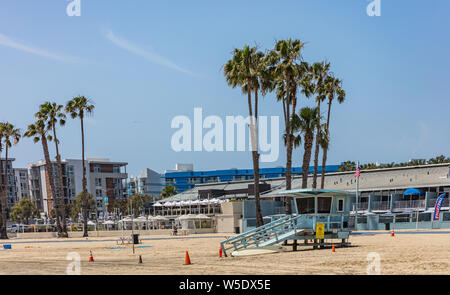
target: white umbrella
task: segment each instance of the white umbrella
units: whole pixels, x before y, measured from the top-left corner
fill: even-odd
[[[190,202],[192,203],[190,204],[195,205],[197,205],[201,202],[198,200],[194,200]]]
[[[210,202],[215,204],[219,203],[219,200],[215,198],[213,199],[211,199]]]
[[[184,220],[195,219],[196,217],[197,216],[193,214],[189,214],[187,215],[183,215],[177,218],[179,220]]]
[[[87,224],[90,225],[95,225],[95,223],[91,221],[88,221]]]
[[[156,216],[152,218],[152,220],[159,221],[164,221],[169,220],[165,217],[161,216]]]
[[[153,207],[160,207],[164,206],[160,203],[158,202],[154,204],[153,203]]]
[[[209,219],[211,218],[203,214],[199,214],[194,217],[197,219]]]
[[[114,221],[110,220],[108,220],[103,223],[103,224],[112,225],[110,224],[115,224]]]
[[[181,206],[181,202],[174,202],[174,206],[178,207]]]
[[[210,203],[209,200],[205,199],[203,200],[201,200],[200,203],[202,205],[206,205]]]

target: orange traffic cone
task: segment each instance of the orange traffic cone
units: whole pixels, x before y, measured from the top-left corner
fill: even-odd
[[[333,242],[332,247],[332,252],[335,252],[335,246]]]
[[[219,252],[219,256],[221,259],[222,255],[222,251],[223,251],[222,247],[220,247]]]
[[[394,231],[394,227],[391,232],[391,236],[394,237],[395,236]]]
[[[188,252],[189,251],[186,251],[185,264],[186,265],[190,265],[191,263],[190,258]]]
[[[90,255],[89,262],[94,262],[94,260],[93,255],[91,249],[90,251]]]

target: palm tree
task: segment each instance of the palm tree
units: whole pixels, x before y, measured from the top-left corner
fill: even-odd
[[[292,156],[294,136],[290,123],[292,115],[295,114],[297,101],[297,90],[299,85],[303,84],[304,72],[304,67],[301,62],[301,51],[304,45],[300,40],[295,40],[289,39],[287,40],[281,40],[276,43],[274,49],[268,53],[268,64],[269,70],[274,81],[273,88],[276,88],[277,100],[282,102],[285,125],[286,164],[286,190],[290,190],[292,182]],[[285,203],[286,213],[291,215],[291,198],[286,196]]]
[[[15,128],[10,122],[6,122],[4,123],[0,123],[2,127],[1,128],[1,139],[3,139],[3,143],[5,147],[5,164],[6,164],[3,193],[2,202],[2,218],[5,222],[2,223],[2,226],[5,227],[5,234],[6,232],[6,223],[7,219],[6,208],[7,204],[6,200],[9,189],[8,172],[8,153],[9,149],[13,144],[15,145],[20,141],[21,135],[20,129]],[[3,233],[3,228],[2,231]]]
[[[302,188],[307,188],[308,175],[313,145],[314,136],[314,132],[317,128],[317,125],[320,125],[320,115],[317,108],[304,107],[300,110],[298,115],[294,114],[292,117],[291,124],[295,132],[299,132],[297,136],[295,136],[294,143],[295,148],[300,144],[301,140],[301,136],[303,135],[304,152],[303,158],[302,171]]]
[[[47,124],[47,128],[53,131],[53,139],[55,143],[56,153],[56,157],[58,170],[59,186],[59,196],[56,210],[60,210],[60,215],[62,219],[62,230],[61,237],[68,237],[67,231],[66,218],[66,203],[64,189],[63,176],[63,172],[60,154],[59,151],[59,141],[56,134],[56,125],[64,126],[66,121],[66,114],[62,111],[64,107],[63,105],[59,105],[54,102],[46,102],[40,106],[40,110],[37,116],[41,118]]]
[[[264,95],[265,84],[264,80],[265,57],[263,53],[258,51],[256,47],[250,48],[247,44],[243,49],[234,49],[233,56],[224,66],[224,74],[228,85],[233,88],[240,86],[243,93],[247,95],[248,105],[250,120],[250,133],[252,149],[252,155],[254,175],[254,189],[256,213],[256,226],[258,227],[263,225],[260,203],[259,180],[259,163],[258,140],[258,93],[261,89]],[[254,104],[252,104],[252,90],[255,94],[255,99]]]
[[[84,116],[92,114],[95,107],[90,100],[83,96],[78,96],[69,101],[66,106],[65,111],[70,114],[73,119],[79,118],[81,123],[82,149],[82,161],[83,177],[82,181],[83,193],[83,219],[84,223],[83,230],[83,237],[88,237],[88,229],[87,225],[88,219],[88,209],[87,186],[86,174],[85,161],[85,155],[84,132]]]
[[[172,196],[177,194],[178,192],[177,188],[172,185],[168,185],[162,189],[161,197],[164,198]]]
[[[346,94],[342,87],[342,81],[332,76],[329,76],[324,83],[324,94],[328,99],[328,110],[326,128],[327,133],[327,137],[330,138],[330,120],[331,108],[333,100],[337,98],[338,103],[343,103],[345,99]],[[325,176],[324,170],[325,171],[326,162],[327,158],[327,150],[324,150],[323,153],[322,171],[321,178],[321,187],[323,190],[324,186]]]
[[[45,161],[46,177],[48,181],[50,188],[50,196],[51,202],[47,201],[49,214],[52,210],[53,206],[56,206],[58,209],[58,202],[56,196],[56,192],[54,180],[53,166],[50,158],[48,145],[48,141],[52,141],[52,136],[47,133],[51,130],[40,117],[40,113],[39,112],[34,115],[37,117],[37,121],[33,124],[29,125],[27,130],[24,135],[26,137],[33,137],[34,144],[40,141],[42,145]],[[58,237],[62,237],[62,230],[60,220],[60,210],[55,210],[57,229],[58,233]],[[52,203],[55,205],[50,205]]]
[[[320,115],[321,112],[321,102],[325,100],[326,97],[324,96],[322,91],[324,82],[330,73],[329,74],[330,63],[322,62],[314,63],[310,69],[310,73],[314,82],[312,86],[312,91],[316,96],[317,108]],[[316,134],[314,161],[313,179],[312,188],[317,188],[317,176],[319,157],[320,145],[320,141],[322,137],[320,135],[321,129],[321,124],[318,124]],[[324,172],[322,170],[322,175]]]

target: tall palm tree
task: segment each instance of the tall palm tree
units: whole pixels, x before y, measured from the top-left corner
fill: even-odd
[[[298,115],[296,114],[292,115],[291,125],[293,126],[294,132],[298,132],[298,136],[295,136],[294,142],[294,146],[297,147],[301,141],[301,137],[303,134],[304,153],[303,157],[302,172],[302,188],[307,188],[308,175],[313,145],[314,136],[314,132],[320,123],[320,115],[317,108],[304,107],[300,110]]]
[[[330,121],[331,109],[332,103],[335,98],[337,99],[338,103],[343,103],[345,99],[346,94],[342,87],[342,81],[339,79],[329,75],[325,82],[324,89],[324,93],[328,100],[328,110],[326,128],[327,133],[327,137],[330,138]],[[323,153],[322,169],[321,180],[321,187],[323,190],[324,186],[325,176],[324,170],[325,171],[326,162],[327,158],[327,150],[324,150]]]
[[[265,57],[263,53],[258,51],[256,47],[250,47],[247,45],[242,49],[235,49],[232,58],[224,65],[224,74],[228,85],[233,88],[240,86],[243,93],[247,94],[248,106],[250,121],[250,133],[252,149],[252,155],[254,175],[254,189],[256,213],[256,227],[263,226],[263,221],[260,204],[259,179],[259,163],[258,140],[258,92],[264,90],[265,86],[263,80],[263,75],[265,64]],[[252,92],[256,93],[254,103],[252,103]]]
[[[1,213],[2,213],[0,217],[1,221],[0,232],[0,239],[8,239],[7,232],[7,214],[6,207],[7,207],[6,192],[4,195],[4,188],[3,181],[4,183],[3,166],[3,162],[1,159],[1,153],[3,149],[3,142],[2,144],[3,136],[3,128],[4,128],[2,124],[0,124],[0,193],[1,203],[0,201]]]
[[[320,115],[321,112],[321,103],[327,98],[323,94],[323,86],[324,82],[330,73],[329,74],[330,63],[322,62],[318,62],[313,64],[310,68],[310,73],[312,76],[313,83],[312,84],[312,89],[311,89],[316,96],[317,108]],[[321,135],[320,137],[321,127],[322,125],[318,124],[316,132],[315,150],[314,157],[314,162],[313,179],[312,188],[317,188],[317,175],[319,158],[320,144]],[[321,172],[324,173],[324,171]]]
[[[27,130],[24,134],[25,137],[33,137],[34,143],[41,142],[43,150],[45,161],[46,177],[50,187],[50,198],[51,202],[47,201],[48,207],[48,212],[51,213],[53,207],[56,207],[55,213],[58,235],[58,237],[63,237],[62,233],[60,213],[58,209],[58,202],[56,196],[56,192],[54,180],[53,166],[50,158],[48,145],[48,141],[52,141],[52,136],[47,133],[51,130],[39,116],[39,112],[34,115],[37,117],[37,121],[33,124],[29,125]]]
[[[3,122],[5,123],[0,123],[1,125],[0,129],[1,135],[1,139],[3,140],[3,144],[5,148],[5,174],[3,191],[2,202],[2,221],[3,219],[2,227],[5,227],[5,234],[6,232],[6,225],[7,217],[6,210],[7,202],[6,200],[9,189],[8,172],[8,160],[9,156],[8,152],[10,147],[14,144],[15,145],[18,143],[21,137],[21,133],[20,129],[15,128],[15,126],[8,122]],[[3,233],[3,228],[2,231]]]
[[[301,60],[301,51],[304,45],[300,40],[295,40],[289,39],[287,40],[281,40],[276,43],[274,49],[268,53],[268,67],[274,81],[273,88],[276,88],[277,100],[282,102],[285,125],[286,164],[286,190],[290,190],[292,185],[292,157],[294,136],[290,123],[292,115],[295,114],[297,102],[297,90],[300,83],[301,85],[304,73]],[[290,197],[285,197],[285,203],[286,213],[291,214],[292,210]]]
[[[85,155],[84,132],[84,119],[86,115],[91,115],[95,107],[92,102],[87,98],[83,96],[78,96],[67,102],[66,106],[65,111],[71,115],[72,119],[79,118],[81,123],[82,149],[82,161],[83,177],[82,181],[83,193],[83,219],[84,223],[83,230],[83,237],[88,237],[88,229],[87,225],[88,219],[88,208],[87,185],[86,175],[85,160]]]
[[[59,152],[59,141],[56,134],[56,125],[64,126],[66,121],[66,116],[63,111],[64,105],[59,105],[54,102],[46,102],[40,106],[40,110],[37,115],[39,117],[47,124],[47,128],[53,131],[53,139],[55,143],[56,153],[56,157],[58,170],[59,190],[59,198],[57,198],[57,206],[56,210],[60,210],[60,215],[62,219],[62,230],[61,237],[68,237],[66,219],[66,203],[64,189],[63,176],[63,172],[60,153]]]

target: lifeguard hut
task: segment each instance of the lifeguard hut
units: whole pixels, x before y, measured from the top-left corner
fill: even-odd
[[[298,246],[309,246],[315,249],[329,247],[333,244],[337,247],[344,247],[350,245],[348,241],[349,235],[351,231],[351,220],[350,213],[355,194],[344,191],[317,189],[295,189],[266,195],[264,198],[269,197],[273,198],[280,197],[292,197],[292,210],[293,214],[289,215],[283,214],[275,214],[263,217],[270,217],[270,222],[251,230],[221,242],[221,246],[225,256],[230,255],[234,251],[238,251],[246,249],[263,249],[278,244],[282,243],[286,246],[292,246],[295,252]],[[304,242],[299,244],[299,240]],[[336,243],[333,241],[337,239]]]

